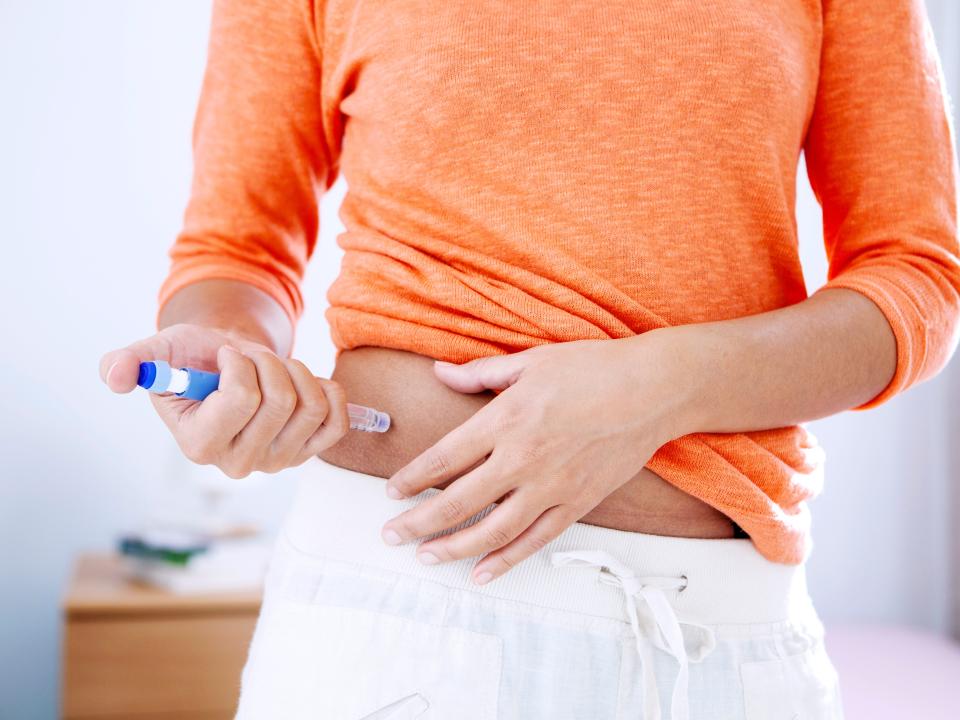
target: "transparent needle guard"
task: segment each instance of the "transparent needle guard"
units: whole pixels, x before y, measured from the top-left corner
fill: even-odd
[[[351,403],[346,403],[350,424],[350,428],[368,432],[384,432],[390,428],[390,418],[388,414],[368,407]]]

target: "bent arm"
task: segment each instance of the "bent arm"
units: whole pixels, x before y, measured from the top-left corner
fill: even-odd
[[[957,162],[943,74],[922,0],[847,0],[824,3],[822,67],[816,97],[803,148],[811,186],[823,209],[823,235],[829,263],[828,283],[811,297],[793,306],[747,318],[667,330],[687,352],[690,392],[696,393],[694,431],[723,432],[762,430],[807,421],[847,409],[868,409],[941,371],[956,347],[960,314],[960,262],[957,233]]]
[[[786,426],[827,416],[866,403],[888,386],[896,367],[896,344],[892,330],[880,309],[859,293],[845,289],[826,289],[795,305],[767,313],[731,320],[656,330],[668,341],[668,360],[680,375],[675,386],[686,389],[683,405],[689,415],[681,420],[682,432],[742,432]]]
[[[331,185],[337,174],[338,140],[322,110],[322,20],[319,7],[305,0],[214,0],[208,56],[193,132],[194,179],[182,229],[170,250],[171,269],[159,292],[158,327],[186,322],[245,332],[283,356],[290,354],[294,326],[304,309],[300,284],[316,243],[319,227],[318,196]]]

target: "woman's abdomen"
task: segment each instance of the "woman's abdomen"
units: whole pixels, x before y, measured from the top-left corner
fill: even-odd
[[[335,465],[384,478],[388,477],[463,422],[496,396],[490,391],[474,394],[462,394],[447,387],[434,377],[431,358],[406,351],[368,346],[341,352],[332,378],[342,385],[350,402],[370,406],[391,414],[391,429],[383,434],[351,431],[335,445],[319,455],[324,460]],[[635,532],[682,537],[717,538],[732,537],[732,522],[716,509],[674,487],[648,469],[639,468],[637,474],[581,518],[581,522]]]

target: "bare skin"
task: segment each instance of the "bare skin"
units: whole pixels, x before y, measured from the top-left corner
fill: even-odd
[[[850,290],[828,289],[789,307],[748,317],[655,330],[628,338],[557,343],[447,366],[417,355],[375,347],[342,352],[332,379],[314,378],[302,364],[288,358],[293,330],[280,307],[266,294],[239,281],[207,280],[183,288],[161,310],[158,334],[106,354],[100,364],[101,377],[113,392],[128,392],[135,387],[138,362],[152,358],[221,371],[221,389],[201,404],[177,398],[153,396],[154,405],[187,456],[196,462],[216,465],[235,478],[256,470],[274,472],[318,455],[332,463],[388,478],[384,491],[391,497],[411,496],[433,486],[444,490],[385,523],[383,541],[393,544],[413,541],[458,524],[494,501],[499,506],[479,523],[419,544],[418,556],[425,564],[481,556],[473,571],[473,581],[483,584],[506,572],[578,520],[634,531],[693,537],[730,537],[731,525],[723,516],[642,468],[663,443],[690,433],[747,431],[786,426],[822,417],[869,401],[891,382],[896,365],[896,340],[883,314],[868,298]],[[346,398],[391,412],[396,426],[384,436],[347,433],[345,406]]]

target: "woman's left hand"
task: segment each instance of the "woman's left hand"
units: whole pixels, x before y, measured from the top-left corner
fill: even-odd
[[[661,445],[689,431],[684,425],[690,376],[684,377],[684,357],[670,341],[670,328],[616,340],[585,340],[543,345],[509,355],[484,357],[461,365],[435,363],[435,375],[449,387],[468,394],[492,388],[503,392],[388,479],[386,493],[397,500],[452,480],[441,492],[386,522],[381,535],[388,544],[402,543],[453,528],[496,501],[498,505],[478,522],[456,532],[421,542],[417,557],[426,565],[487,554],[474,567],[473,580],[480,585],[501,575],[551,541],[639,471]]]

